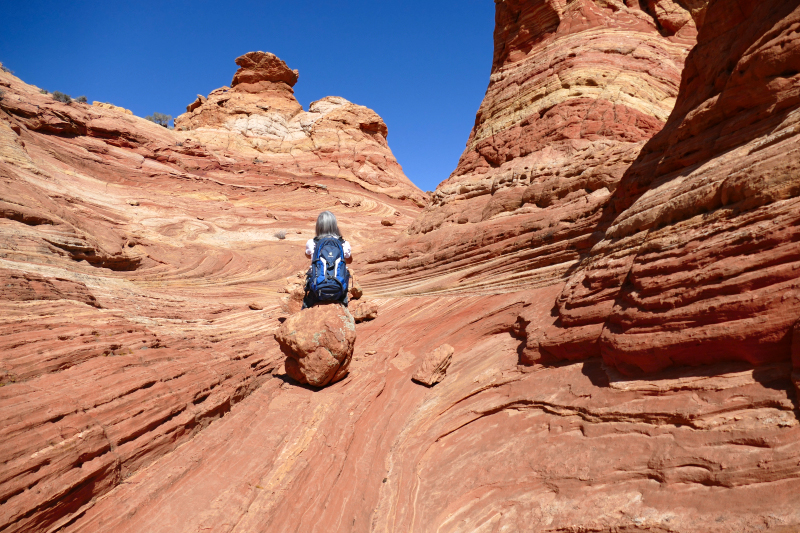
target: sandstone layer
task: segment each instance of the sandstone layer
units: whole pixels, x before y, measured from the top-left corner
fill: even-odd
[[[264,153],[257,163],[251,154],[203,144],[184,132],[170,130],[110,107],[60,103],[8,73],[0,72],[0,347],[0,531],[45,531],[63,524],[139,470],[188,441],[273,377],[272,372],[284,375],[283,355],[272,338],[282,314],[277,294],[288,274],[307,269],[304,247],[320,210],[333,209],[353,247],[356,273],[361,252],[373,242],[379,227],[384,238],[402,231],[380,225],[388,215],[407,225],[420,210],[416,203],[402,195],[423,198],[397,167],[390,173],[374,170],[388,190],[285,166],[281,154]]]
[[[490,83],[457,168],[433,193],[430,205],[408,230],[409,237],[388,251],[371,258],[375,272],[385,273],[385,285],[416,294],[450,292],[452,288],[491,291],[535,287],[561,277],[589,252],[601,233],[605,205],[645,142],[661,129],[675,104],[685,58],[698,33],[690,8],[699,20],[703,13],[702,2],[647,2],[537,0],[496,2],[493,64]]]
[[[324,131],[347,138],[350,154],[391,152],[355,118],[323,122],[349,103],[316,120],[308,132],[275,134],[287,145],[300,143],[287,155],[268,133],[235,130],[233,101],[256,124],[289,124],[304,113],[290,93],[298,74],[269,53],[245,54],[223,105],[209,103],[223,93],[198,98],[176,132],[112,109],[57,102],[5,72],[0,73],[0,458],[0,531],[121,532],[428,532],[793,532],[800,528],[800,428],[795,380],[800,376],[797,213],[798,1],[507,0],[497,2],[496,52],[489,92],[459,167],[421,213],[422,196],[388,164],[374,185],[352,171],[320,171],[341,148]],[[356,324],[348,373],[321,390],[296,380],[273,336],[305,312],[291,315],[307,260],[302,252],[319,211],[333,208],[354,251],[352,296],[363,296],[376,318]],[[424,358],[445,343],[455,351],[445,379],[429,389],[411,381]],[[700,28],[678,90],[683,60]],[[389,250],[365,259],[367,249]]]
[[[601,355],[606,363],[626,373],[653,372],[674,365],[697,365],[739,360],[755,365],[790,360],[793,327],[800,316],[800,34],[800,1],[710,2],[696,48],[689,55],[676,108],[663,130],[646,145],[607,204],[612,223],[585,263],[571,276],[557,302],[558,323],[540,333],[539,344],[549,355],[566,360]]]

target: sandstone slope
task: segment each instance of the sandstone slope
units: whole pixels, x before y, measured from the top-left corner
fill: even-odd
[[[796,123],[800,0],[686,0],[502,0],[497,3],[496,55],[489,91],[460,166],[423,213],[390,169],[385,172],[386,194],[357,175],[314,173],[323,152],[307,144],[324,117],[302,134],[287,126],[302,113],[290,93],[297,74],[268,54],[246,55],[228,93],[257,124],[287,124],[279,143],[260,130],[236,130],[233,109],[197,100],[187,131],[171,131],[110,109],[58,104],[7,74],[0,74],[6,95],[0,102],[0,214],[0,370],[0,455],[0,531],[161,532],[388,531],[682,532],[791,532],[800,529],[800,424],[789,349],[800,372],[798,312]],[[378,317],[358,324],[347,376],[321,390],[294,381],[272,336],[279,330],[281,288],[306,264],[301,249],[318,211],[335,209],[355,246],[354,268]],[[411,380],[426,355],[447,343],[454,351],[445,378],[430,389]],[[343,120],[336,135],[366,135],[359,122]],[[360,144],[368,153],[382,146],[373,135]],[[303,162],[292,166],[280,146],[297,144],[289,153]],[[698,45],[682,65],[699,26]],[[559,113],[536,106],[547,97]],[[550,74],[571,87],[545,83]],[[381,249],[365,260],[364,248]]]
[[[283,370],[283,356],[271,336],[279,324],[279,294],[287,275],[305,269],[304,241],[312,236],[316,214],[327,208],[336,212],[354,249],[356,273],[360,252],[374,241],[377,228],[387,237],[401,230],[380,225],[386,217],[407,224],[418,212],[422,193],[410,183],[396,164],[387,171],[370,167],[375,183],[369,185],[285,164],[281,154],[251,154],[197,141],[189,132],[172,131],[112,107],[62,103],[2,71],[0,109],[0,415],[3,430],[0,439],[0,531],[42,531],[56,526],[61,520],[124,481],[132,473],[184,443],[268,380],[273,369]],[[353,128],[363,133],[361,141],[390,156],[384,135],[337,123],[330,127],[344,136]],[[321,152],[335,153],[340,144],[327,145],[325,136],[317,138]],[[370,119],[383,124],[373,112],[360,108]]]

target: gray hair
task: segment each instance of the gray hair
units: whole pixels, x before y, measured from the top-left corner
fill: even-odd
[[[318,216],[316,224],[316,236],[331,235],[338,237],[341,237],[341,235],[335,215],[330,211],[324,211]]]

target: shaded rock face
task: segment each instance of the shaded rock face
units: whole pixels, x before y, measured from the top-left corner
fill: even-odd
[[[288,318],[276,333],[275,338],[286,357],[285,366],[287,374],[299,382],[317,387],[321,387],[340,381],[347,373],[356,339],[355,322],[353,317],[344,306],[337,304],[315,306],[301,311]]]
[[[540,346],[561,360],[601,355],[606,363],[626,373],[652,372],[674,365],[698,365],[738,359],[756,365],[789,360],[791,330],[800,315],[800,46],[800,2],[731,2],[720,1],[709,4],[697,46],[688,57],[677,105],[665,128],[646,145],[607,204],[612,223],[590,256],[572,276],[557,301],[558,322],[541,333]]]
[[[235,59],[239,67],[230,86],[211,91],[207,99],[200,97],[187,107],[187,113],[175,118],[175,127],[189,137],[210,146],[233,148],[265,164],[267,172],[278,172],[284,169],[314,176],[348,180],[359,186],[423,206],[428,199],[405,176],[387,143],[388,129],[381,117],[368,108],[354,104],[341,97],[329,96],[313,102],[305,112],[294,96],[292,88],[298,79],[298,70],[292,70],[272,53],[252,52]]]
[[[377,270],[405,280],[409,292],[440,292],[448,286],[471,287],[475,290],[510,290],[553,282],[587,255],[608,222],[603,208],[646,141],[663,127],[677,96],[684,60],[697,35],[691,9],[700,17],[704,3],[618,1],[511,0],[496,2],[495,50],[489,86],[457,168],[433,193],[429,207],[409,228],[406,240],[372,258]]]

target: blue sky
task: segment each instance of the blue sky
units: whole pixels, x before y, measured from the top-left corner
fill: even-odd
[[[379,112],[389,127],[389,144],[410,179],[424,190],[432,190],[454,170],[488,83],[491,65],[494,4],[491,0],[313,1],[135,1],[0,1],[0,60],[24,81],[46,89],[121,105],[142,116],[157,112],[178,116],[195,97],[229,83],[236,69],[234,58],[249,51],[262,50],[275,53],[301,74],[294,91],[302,106],[328,95],[341,96]]]

